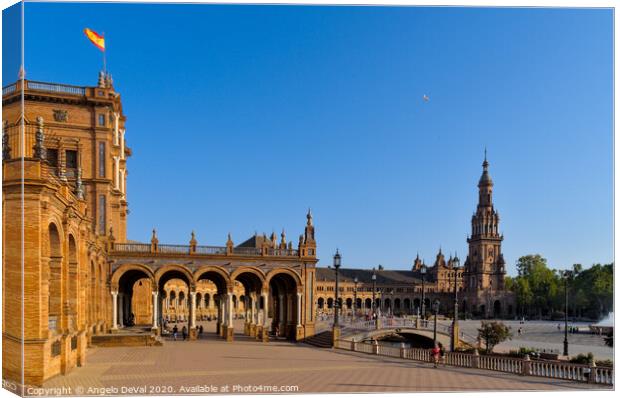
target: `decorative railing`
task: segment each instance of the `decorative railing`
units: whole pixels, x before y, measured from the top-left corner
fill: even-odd
[[[161,253],[178,254],[189,254],[190,252],[190,246],[184,245],[183,245],[161,244],[163,245],[158,245],[158,247],[157,251]]]
[[[443,359],[446,365],[460,367],[476,368],[528,376],[533,376],[609,385],[614,385],[614,375],[613,368],[601,367],[594,365],[588,365],[576,364],[568,362],[532,360],[528,357],[518,358],[488,355],[480,355],[476,353],[448,352]],[[352,340],[338,339],[333,348],[369,354],[393,357],[425,362],[432,362],[431,350],[419,348],[405,348],[404,343],[400,348],[392,345],[381,345],[376,340],[372,343],[350,341]]]
[[[268,255],[277,256],[298,256],[298,250],[294,249],[268,249]]]
[[[17,86],[14,82],[13,84],[3,87],[2,92],[2,94],[3,96],[11,94],[15,92],[17,87]]]
[[[151,248],[151,244],[139,243],[115,243],[113,249],[115,251],[120,252],[139,253],[150,252]]]
[[[196,254],[217,255],[226,255],[228,249],[224,246],[196,246],[196,250],[195,252]]]
[[[68,94],[84,96],[86,95],[86,88],[84,87],[75,86],[60,84],[39,82],[33,81],[26,81],[26,85],[27,89],[32,90],[48,92]],[[5,95],[4,90],[3,91],[3,95]]]
[[[466,367],[472,367],[472,361],[473,355],[463,353],[459,352],[450,352],[446,354],[446,364],[451,366]]]
[[[230,249],[225,246],[200,246],[168,244],[129,243],[128,243],[114,243],[111,248],[111,251],[117,253],[154,254],[156,253],[168,255],[226,255],[249,256],[260,256],[264,255],[268,256],[295,257],[299,257],[299,250],[267,250],[263,252],[260,248],[246,247],[234,247]]]
[[[479,368],[504,372],[511,373],[522,373],[522,360],[518,358],[491,356],[483,355],[485,356],[480,356]]]

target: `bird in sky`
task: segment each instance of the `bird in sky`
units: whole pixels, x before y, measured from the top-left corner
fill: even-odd
[[[423,96],[423,100],[426,102],[428,102],[430,99],[428,95],[424,94]]]

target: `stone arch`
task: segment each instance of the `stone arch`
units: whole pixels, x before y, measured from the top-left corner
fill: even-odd
[[[179,303],[179,308],[183,309],[187,307],[186,296],[185,292],[182,290],[181,290],[178,295]]]
[[[346,298],[345,304],[346,302],[346,308],[348,309],[352,309],[353,302],[352,298],[348,297],[350,298]]]
[[[207,280],[211,282],[215,285],[216,291],[209,299],[210,303],[207,307],[208,307],[212,304],[217,315],[216,332],[219,334],[227,318],[227,314],[225,312],[227,305],[227,299],[225,295],[233,292],[234,287],[234,283],[229,274],[225,269],[217,266],[203,266],[196,270],[193,275],[195,283],[198,283],[202,280]]]
[[[401,309],[401,299],[399,298],[395,298],[394,301],[394,309],[399,310]]]
[[[327,308],[329,309],[333,309],[334,299],[330,297],[327,300]]]
[[[303,300],[298,293],[302,293],[302,286],[300,278],[295,272],[282,268],[273,270],[269,273],[266,282],[268,289],[268,298],[266,312],[266,317],[272,319],[271,326],[271,330],[275,332],[278,331],[280,336],[293,340],[297,338],[297,326],[301,324]]]
[[[301,278],[297,273],[291,270],[284,268],[277,268],[272,270],[266,275],[266,279],[265,281],[267,284],[276,276],[280,274],[286,274],[292,277],[294,280],[298,288],[301,288],[303,285]]]
[[[362,299],[358,297],[356,300],[356,302],[355,306],[358,311],[362,309]]]
[[[203,298],[201,293],[199,292],[197,292],[196,297],[196,308],[202,308],[202,298]]]
[[[102,262],[98,262],[97,268],[98,272],[97,271],[99,283],[97,287],[98,293],[97,308],[98,316],[102,323],[108,313],[107,309],[109,308],[110,304],[109,297],[109,293],[105,287],[106,287],[108,280],[108,276]],[[103,328],[103,325],[100,326]]]
[[[119,326],[130,326],[134,325],[136,321],[135,317],[136,309],[140,309],[137,299],[144,295],[144,289],[148,289],[149,285],[151,291],[153,290],[154,276],[151,270],[142,264],[136,263],[130,264],[123,264],[114,271],[110,279],[111,290],[117,292],[116,304],[117,306],[116,313],[118,318],[112,322]],[[153,313],[152,302],[149,296],[145,298],[146,303],[143,307],[142,319],[152,319]],[[139,289],[138,294],[134,296],[134,287]],[[141,283],[144,279],[148,285],[143,287]],[[139,291],[142,291],[142,296]]]
[[[90,325],[96,323],[97,313],[96,309],[97,299],[97,268],[93,259],[91,258],[89,261],[90,265],[89,269],[88,288],[88,321]],[[95,333],[96,329],[91,332]]]
[[[413,301],[414,308],[417,309],[421,308],[421,300],[419,298],[415,298]]]
[[[168,280],[177,278],[185,281],[190,289],[195,285],[195,280],[194,276],[190,270],[186,267],[182,265],[176,264],[168,264],[158,268],[154,275],[156,286],[161,288]]]
[[[47,280],[48,284],[48,328],[54,332],[62,332],[61,322],[63,295],[63,280],[64,270],[62,233],[57,224],[50,221],[47,232],[49,244],[47,248],[49,257],[48,270],[48,276]]]
[[[502,305],[500,301],[496,299],[493,305],[493,314],[495,318],[497,318],[501,317],[502,313]]]
[[[262,271],[256,267],[248,266],[244,266],[236,269],[231,273],[229,277],[230,281],[238,280],[238,277],[242,274],[247,273],[255,275],[261,282],[261,284],[265,284],[266,276]]]
[[[193,277],[194,282],[197,282],[202,279],[207,279],[213,281],[218,289],[218,293],[223,294],[230,285],[232,288],[232,280],[226,270],[220,267],[216,266],[203,266],[198,269],[194,272]]]
[[[317,305],[319,309],[323,309],[325,304],[325,301],[323,297],[319,297],[317,303]]]
[[[124,274],[130,271],[137,271],[141,272],[149,278],[153,282],[155,281],[155,277],[151,270],[146,266],[141,264],[135,263],[136,264],[124,264],[117,268],[113,273],[111,279],[111,285],[113,290],[118,289],[119,281]]]
[[[78,289],[79,272],[78,255],[78,246],[75,237],[72,233],[69,233],[67,237],[67,245],[68,249],[67,254],[68,268],[66,278],[67,284],[66,293],[68,308],[67,320],[69,329],[74,330],[78,328]]]
[[[365,307],[366,309],[370,309],[372,306],[372,300],[370,298],[366,298],[365,301]]]

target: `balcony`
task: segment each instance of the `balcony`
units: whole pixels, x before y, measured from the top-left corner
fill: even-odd
[[[163,256],[172,255],[211,256],[259,256],[282,257],[300,257],[299,249],[276,249],[270,248],[264,250],[260,248],[248,247],[233,247],[229,248],[225,246],[201,246],[166,244],[158,244],[154,245],[147,243],[114,243],[111,248],[112,254],[117,255],[165,255]]]
[[[21,80],[7,86],[3,87],[2,92],[3,97],[11,95],[21,90],[22,85],[24,85],[24,91],[33,91],[57,94],[66,94],[78,96],[87,96],[87,88],[83,87],[63,84],[50,83],[25,80],[21,81]]]

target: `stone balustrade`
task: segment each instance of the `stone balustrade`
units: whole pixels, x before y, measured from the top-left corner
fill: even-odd
[[[445,358],[445,364],[450,366],[476,368],[528,376],[533,376],[609,385],[614,385],[614,377],[613,368],[599,367],[595,365],[587,365],[556,361],[548,361],[532,360],[527,356],[523,358],[518,358],[488,355],[482,355],[459,352],[447,352]],[[380,345],[376,341],[372,343],[351,341],[342,339],[336,341],[335,348],[369,354],[393,357],[425,362],[430,362],[432,358],[429,349],[399,347],[388,345]]]

